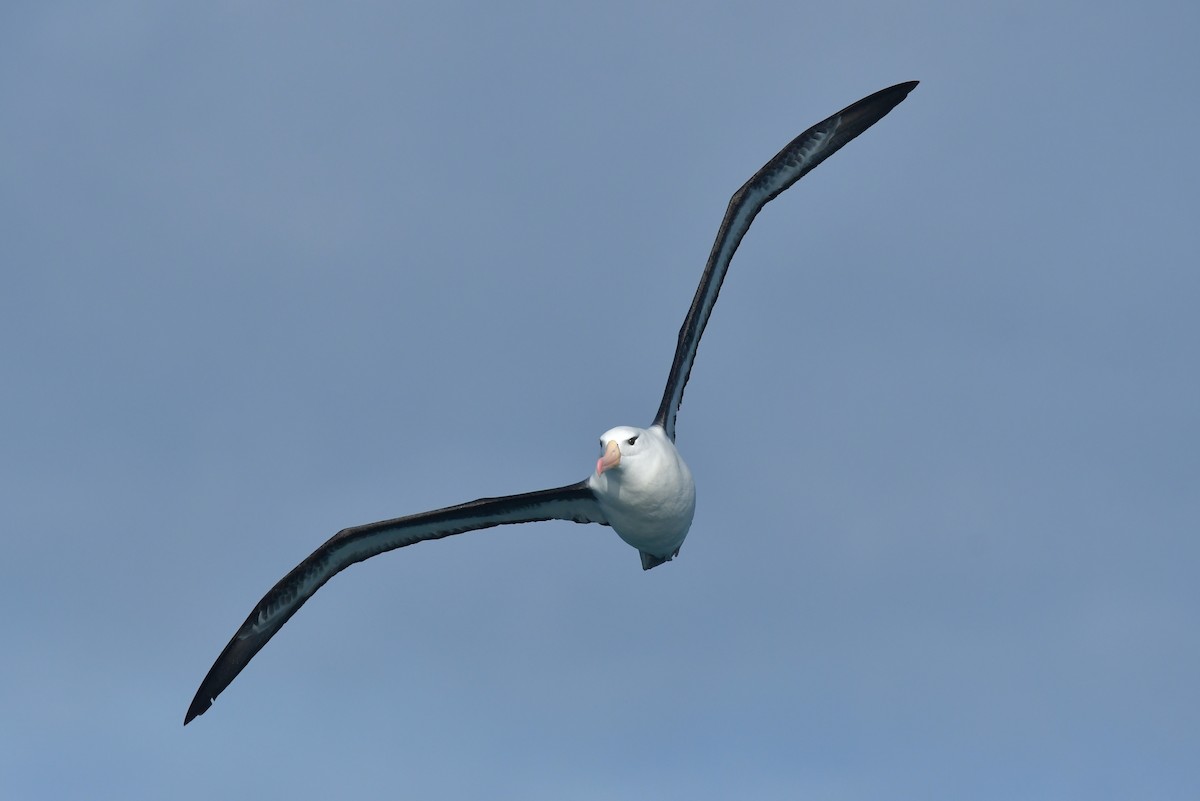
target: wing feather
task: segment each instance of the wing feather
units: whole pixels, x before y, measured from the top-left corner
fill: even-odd
[[[185,725],[210,707],[213,701],[235,678],[296,611],[328,580],[351,565],[394,549],[470,531],[502,525],[552,520],[561,520],[608,525],[592,491],[585,481],[564,487],[497,498],[488,498],[396,519],[345,529],[328,540],[279,581],[259,602],[219,656],[201,684],[185,716]]]
[[[697,352],[699,342],[713,309],[732,257],[755,217],[766,204],[791,186],[823,161],[887,114],[909,94],[918,82],[910,81],[879,91],[853,104],[800,134],[752,177],[731,198],[691,306],[680,331],[676,351],[664,393],[654,424],[661,425],[671,439],[675,440],[675,421]]]

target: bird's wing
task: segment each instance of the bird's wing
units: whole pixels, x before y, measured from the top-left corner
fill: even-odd
[[[489,498],[395,519],[344,529],[322,545],[278,582],[258,603],[215,662],[201,684],[186,714],[185,725],[210,707],[213,701],[234,679],[253,657],[306,601],[333,576],[353,564],[394,549],[470,531],[502,525],[550,520],[563,520],[609,525],[592,492],[585,481],[569,486],[497,498]]]
[[[757,214],[771,200],[787,189],[827,158],[883,117],[906,97],[919,82],[911,81],[893,86],[870,95],[805,131],[785,147],[732,196],[689,311],[681,328],[676,351],[661,403],[653,424],[661,425],[671,439],[675,440],[675,420],[704,329],[710,316],[733,255]]]

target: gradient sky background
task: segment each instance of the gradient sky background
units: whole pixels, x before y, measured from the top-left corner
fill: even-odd
[[[0,11],[0,389],[5,550],[0,562],[0,797],[108,799],[315,798],[1195,799],[1200,793],[1200,413],[1200,54],[1196,3],[639,3],[181,4],[6,3]],[[908,78],[923,81],[906,103],[763,211],[738,253],[705,338],[679,420],[679,443],[698,480],[698,515],[679,560],[647,574],[611,530],[560,523],[485,531],[388,554],[337,577],[309,603],[200,720],[180,726],[198,682],[254,603],[286,571],[339,528],[472,499],[575,482],[593,468],[598,434],[616,423],[648,424],[657,406],[679,328],[730,193],[798,132],[862,96]]]

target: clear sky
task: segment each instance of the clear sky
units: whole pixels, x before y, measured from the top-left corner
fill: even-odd
[[[1196,3],[595,3],[17,3],[0,9],[0,483],[6,544],[0,563],[0,796],[9,799],[415,798],[424,799],[1193,799],[1200,796],[1200,524],[1200,54]],[[703,342],[677,427],[699,489],[696,519],[679,560],[648,573],[610,529],[553,523],[478,532],[385,555],[336,577],[285,627],[202,719],[180,726],[198,682],[251,607],[278,578],[339,528],[478,498],[572,483],[590,473],[605,428],[651,421],[681,323],[730,193],[798,132],[869,92],[910,78],[923,81],[906,102],[763,211],[738,253]]]

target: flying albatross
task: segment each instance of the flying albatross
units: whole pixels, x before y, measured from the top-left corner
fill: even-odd
[[[760,209],[827,158],[889,113],[918,83],[913,80],[878,91],[808,129],[792,141],[732,196],[693,300],[679,334],[676,351],[659,408],[649,428],[617,426],[600,437],[601,453],[593,473],[581,482],[556,488],[472,502],[342,530],[322,545],[284,577],[259,601],[210,669],[186,712],[184,724],[204,713],[264,645],[311,596],[333,576],[352,565],[388,551],[421,542],[500,525],[556,520],[611,526],[622,539],[640,552],[642,568],[647,571],[677,556],[693,519],[695,492],[692,474],[675,447],[675,420],[700,342],[734,253]]]

